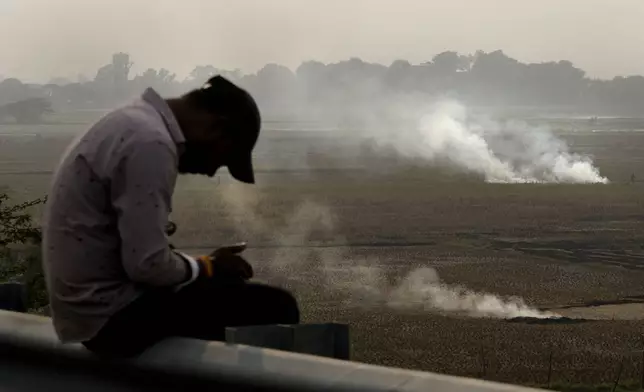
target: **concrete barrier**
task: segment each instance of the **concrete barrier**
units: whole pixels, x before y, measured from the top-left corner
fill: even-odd
[[[6,310],[18,312],[27,312],[27,293],[26,286],[23,284],[15,282],[8,282],[6,283],[0,283],[0,310]]]
[[[375,366],[340,360],[235,344],[184,339],[169,339],[155,346],[137,359],[122,361],[100,361],[78,344],[61,344],[55,335],[49,318],[0,310],[0,390],[35,391],[45,390],[49,392],[77,390],[106,391],[208,391],[381,391],[488,392],[497,391],[527,392],[531,389],[509,385],[421,372]]]
[[[349,329],[347,325],[332,323],[319,324],[283,325],[236,327],[226,329],[226,343],[242,344],[252,346],[313,355],[346,360],[350,359]]]

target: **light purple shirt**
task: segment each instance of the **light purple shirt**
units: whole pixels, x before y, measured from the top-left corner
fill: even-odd
[[[65,153],[55,173],[46,207],[43,226],[43,263],[55,330],[62,342],[79,342],[91,339],[112,315],[126,306],[151,287],[180,286],[195,280],[197,273],[196,263],[190,258],[185,258],[171,250],[164,229],[171,211],[171,201],[178,173],[179,150],[185,139],[175,117],[165,101],[153,89],[147,89],[141,98],[108,114],[75,140]]]

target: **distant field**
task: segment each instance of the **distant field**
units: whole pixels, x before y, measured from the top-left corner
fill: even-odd
[[[443,315],[429,311],[392,309],[380,304],[357,300],[353,290],[338,286],[347,282],[347,276],[327,266],[358,265],[365,267],[351,276],[355,286],[367,286],[375,273],[384,275],[379,290],[394,286],[403,275],[418,267],[436,268],[443,282],[507,296],[521,296],[532,306],[547,309],[603,303],[639,303],[644,296],[644,197],[644,183],[627,184],[632,174],[644,181],[644,132],[562,132],[574,152],[591,154],[611,185],[490,185],[468,176],[397,159],[374,155],[361,141],[336,132],[287,132],[288,124],[270,124],[274,130],[264,133],[257,150],[258,187],[235,185],[224,172],[218,181],[192,177],[181,178],[175,197],[173,218],[180,226],[174,244],[192,252],[243,239],[250,243],[249,258],[257,268],[259,279],[288,286],[299,295],[305,320],[350,322],[355,360],[498,380],[543,385],[548,377],[549,358],[552,351],[552,380],[564,383],[613,382],[620,360],[625,359],[622,380],[639,380],[641,374],[644,321],[612,319],[572,324],[538,325]],[[85,126],[68,114],[67,123],[30,126],[0,125],[0,186],[8,186],[16,198],[35,198],[47,192],[49,174],[70,139]]]

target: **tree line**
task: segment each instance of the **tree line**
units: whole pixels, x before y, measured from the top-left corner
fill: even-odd
[[[245,74],[239,70],[220,69],[213,65],[198,65],[183,81],[167,69],[148,69],[136,75],[131,75],[132,61],[127,53],[115,53],[110,63],[98,69],[93,79],[72,82],[58,79],[46,84],[26,84],[13,77],[0,81],[0,106],[34,97],[47,98],[58,110],[88,108],[101,109],[111,108],[138,95],[147,87],[153,87],[165,96],[177,95],[199,86],[213,75],[220,74],[247,88],[257,99],[266,113],[290,115],[304,112],[313,113],[319,108],[350,108],[368,105],[376,100],[408,96],[436,99],[453,98],[469,105],[479,106],[520,107],[570,113],[641,115],[644,111],[644,76],[620,76],[610,80],[593,79],[569,61],[533,63],[523,63],[506,55],[502,50],[491,52],[479,51],[473,54],[461,54],[451,51],[443,52],[420,64],[412,64],[405,60],[397,60],[388,65],[367,62],[358,58],[327,64],[316,61],[305,61],[294,70],[280,64],[267,64],[256,73]]]

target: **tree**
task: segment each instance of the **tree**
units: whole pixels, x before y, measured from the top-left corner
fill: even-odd
[[[132,64],[128,54],[120,52],[112,55],[112,62],[103,66],[98,70],[94,80],[94,87],[99,93],[101,100],[105,103],[112,104],[126,99],[129,93],[128,85],[129,81],[129,74]]]
[[[176,74],[170,73],[170,71],[164,68],[157,70],[149,68],[140,75],[137,75],[132,81],[133,84],[139,92],[149,87],[154,88],[162,94],[170,94],[174,93],[175,82]]]
[[[585,91],[588,87],[588,82],[585,78],[585,72],[577,68],[569,61],[560,61],[535,64],[528,64],[523,66],[523,70],[521,84],[523,99],[524,102],[535,105],[572,105],[580,103]]]
[[[459,72],[470,71],[472,58],[467,56],[460,56],[457,52],[447,51],[434,56],[431,63],[434,71],[442,75],[448,75]]]
[[[41,238],[41,230],[34,226],[31,215],[27,211],[31,208],[46,202],[46,197],[33,200],[14,205],[8,206],[9,197],[5,192],[0,195],[0,247],[12,244],[24,244],[33,241],[40,242]]]
[[[413,67],[407,60],[395,60],[388,68],[384,78],[384,83],[387,88],[393,91],[409,91],[415,82],[414,79]]]
[[[201,66],[197,66],[190,72],[189,76],[190,80],[196,83],[196,84],[200,84],[204,83],[209,79],[219,73],[218,69],[211,65],[203,65]]]
[[[325,95],[325,91],[327,75],[326,65],[317,61],[305,61],[296,69],[295,74],[299,85],[307,101],[311,103],[318,101],[321,97]]]
[[[130,61],[129,54],[120,52],[112,55],[112,66],[114,90],[115,97],[118,99],[124,99],[128,93],[128,89],[129,73],[133,63]]]
[[[47,100],[43,98],[29,98],[27,99],[0,106],[0,118],[5,117],[13,117],[19,124],[35,123],[40,122],[43,114],[52,112],[51,103]]]
[[[292,112],[293,103],[298,101],[298,88],[296,76],[289,68],[278,64],[268,64],[261,68],[257,73],[255,78],[250,78],[242,79],[246,87],[256,98],[261,108],[272,112],[288,115],[291,110]]]
[[[355,112],[356,108],[368,108],[373,101],[392,102],[392,94],[399,98],[411,94],[432,99],[449,96],[474,105],[502,105],[510,107],[522,106],[570,111],[601,111],[607,114],[639,115],[644,108],[644,84],[640,76],[617,77],[612,80],[593,80],[568,60],[537,63],[523,63],[498,50],[491,52],[478,51],[473,54],[463,54],[453,51],[438,53],[425,63],[413,64],[403,59],[394,61],[390,66],[367,62],[357,57],[329,64],[316,61],[304,61],[294,72],[282,65],[268,64],[256,73],[243,74],[238,70],[224,70],[211,65],[197,65],[183,81],[177,81],[174,74],[166,69],[149,69],[129,80],[132,61],[127,53],[114,53],[111,63],[100,68],[91,82],[79,77],[78,84],[57,78],[46,85],[25,84],[18,80],[11,78],[0,81],[0,106],[32,98],[47,97],[56,108],[111,108],[127,99],[137,96],[148,86],[167,96],[180,94],[198,87],[214,75],[221,75],[249,90],[258,100],[263,111],[272,114],[305,115],[315,113]],[[22,121],[33,121],[23,117]]]
[[[0,82],[0,105],[8,103],[14,102],[25,99],[29,97],[29,88],[19,80],[14,78],[9,78]]]
[[[523,92],[521,85],[521,80],[524,70],[525,65],[514,59],[508,56],[501,49],[490,53],[480,51],[476,53],[471,69],[468,76],[468,83],[467,88],[477,102],[484,102],[487,104],[499,104],[506,105],[516,102],[517,95]]]

